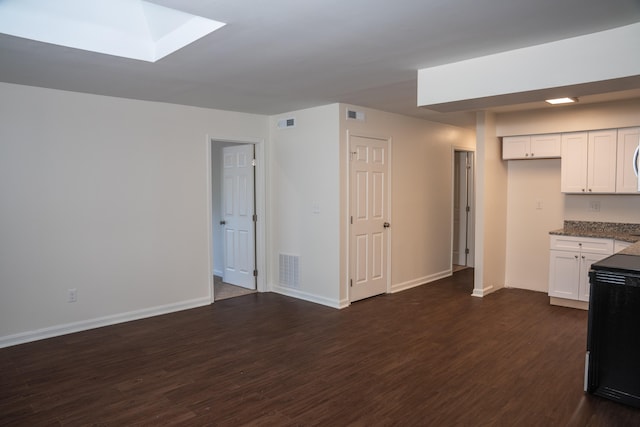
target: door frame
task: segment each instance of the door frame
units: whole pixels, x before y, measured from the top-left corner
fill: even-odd
[[[206,135],[206,161],[207,177],[206,188],[208,260],[209,282],[209,302],[214,303],[213,233],[213,199],[212,188],[213,168],[211,156],[212,152],[212,144],[222,144],[226,143],[241,144],[253,144],[255,148],[256,167],[254,171],[255,187],[255,212],[257,216],[255,235],[256,269],[258,273],[256,280],[256,289],[259,293],[268,291],[267,287],[266,252],[266,175],[265,152],[265,141],[261,138],[245,138],[241,139]]]
[[[392,137],[378,135],[365,132],[351,132],[346,129],[346,142],[344,152],[347,165],[346,174],[346,211],[345,223],[347,226],[345,238],[345,243],[346,251],[344,259],[345,264],[346,304],[341,304],[341,307],[347,306],[351,304],[351,288],[350,284],[351,272],[351,230],[350,226],[351,206],[351,172],[350,149],[350,139],[352,136],[386,141],[388,145],[388,156],[387,160],[388,164],[387,183],[388,192],[387,213],[388,222],[392,225],[387,230],[387,262],[386,269],[387,273],[386,284],[386,294],[391,293],[391,287],[392,259],[391,255],[393,222],[391,206],[392,206],[392,153],[393,141]]]
[[[468,246],[473,262],[473,267],[475,267],[475,219],[476,201],[475,197],[476,193],[476,151],[472,148],[460,146],[451,146],[451,182],[452,186],[451,189],[452,193],[451,202],[451,250],[449,251],[450,261],[450,267],[453,263],[454,231],[455,193],[455,184],[456,176],[455,172],[456,152],[467,152],[473,154],[471,193],[470,200],[467,201],[471,207],[471,215],[469,215],[467,222],[467,238]],[[467,265],[469,262],[469,257],[467,257]]]

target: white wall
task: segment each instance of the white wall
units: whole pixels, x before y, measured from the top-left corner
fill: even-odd
[[[265,139],[268,134],[268,119],[262,116],[51,90],[0,83],[0,284],[0,346],[86,328],[209,303],[211,290],[208,252],[208,215],[207,136],[231,139]],[[67,303],[68,288],[77,288],[78,302]]]
[[[391,138],[391,265],[391,291],[395,292],[425,283],[451,274],[453,173],[453,146],[475,150],[475,134],[469,130],[356,106],[340,105],[341,132],[341,215],[341,279],[340,296],[342,301],[348,301],[348,255],[347,251],[349,206],[347,195],[348,170],[348,142],[347,133],[374,137]],[[347,108],[365,112],[365,122],[346,119]]]
[[[507,244],[506,255],[506,286],[544,292],[548,292],[549,231],[563,227],[563,214],[565,197],[560,191],[560,159],[541,159],[537,160],[513,160],[508,162]]]
[[[565,209],[564,216],[567,220],[590,221],[640,223],[640,194],[636,195],[565,195]],[[591,200],[600,202],[600,211],[597,212],[589,210]]]
[[[501,144],[495,133],[496,125],[494,114],[480,111],[477,115],[477,127],[476,208],[476,253],[473,296],[483,296],[503,287],[505,283],[507,227],[507,171],[506,164],[501,159]]]
[[[268,188],[269,231],[270,243],[267,262],[271,270],[270,281],[272,289],[277,292],[339,308],[339,239],[340,189],[338,104],[324,106],[293,112],[271,118],[271,147],[268,153],[268,160],[270,168]],[[279,286],[279,255],[281,254],[300,256],[300,283],[298,288]],[[277,120],[295,116],[296,124],[294,128],[277,129]],[[319,206],[319,212],[314,214],[314,205]]]
[[[582,104],[555,106],[538,110],[496,114],[496,132],[498,136],[538,134],[579,131],[639,126],[640,122],[640,99],[635,99],[622,101],[591,104]]]

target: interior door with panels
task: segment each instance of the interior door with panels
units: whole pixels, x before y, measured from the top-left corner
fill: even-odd
[[[389,225],[388,221],[389,195],[388,175],[389,171],[389,142],[385,140],[351,135],[349,139],[350,161],[350,300],[354,301],[387,292],[388,282],[388,241]]]
[[[254,146],[250,144],[223,147],[223,219],[222,224],[224,228],[224,261],[223,282],[251,289],[255,289],[256,280],[254,275],[255,265],[254,178]]]

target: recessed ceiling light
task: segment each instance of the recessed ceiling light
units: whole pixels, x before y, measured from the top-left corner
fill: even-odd
[[[572,97],[562,97],[564,98],[548,99],[544,101],[546,102],[553,105],[560,104],[573,103],[578,102],[578,98]]]
[[[58,45],[145,61],[154,62],[176,51],[225,25],[224,23],[194,15],[141,0],[0,0],[0,33]]]

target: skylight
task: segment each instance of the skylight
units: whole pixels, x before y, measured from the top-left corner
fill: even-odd
[[[224,23],[205,18],[140,0],[1,0],[0,5],[0,33],[68,47],[145,61],[154,62],[176,51],[225,25]]]

